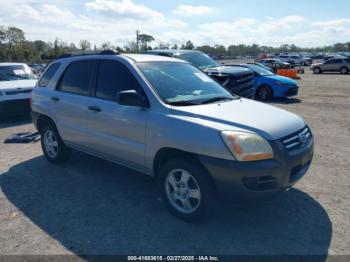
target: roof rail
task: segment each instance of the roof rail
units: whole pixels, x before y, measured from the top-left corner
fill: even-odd
[[[75,52],[69,53],[58,56],[54,58],[54,60],[71,57],[85,56],[90,55],[118,55],[121,53],[111,50],[104,50],[100,51],[97,52],[95,51],[91,51]]]

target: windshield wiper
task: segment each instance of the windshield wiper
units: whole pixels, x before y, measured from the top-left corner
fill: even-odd
[[[168,102],[168,104],[176,106],[185,106],[198,105],[198,103],[195,103],[191,101],[185,101],[181,100],[181,101]]]
[[[200,104],[207,104],[221,101],[228,100],[232,100],[234,99],[226,96],[220,96],[218,97],[211,98],[207,100],[201,102]]]

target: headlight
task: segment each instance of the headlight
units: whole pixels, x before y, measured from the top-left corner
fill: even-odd
[[[222,131],[221,135],[225,143],[234,156],[238,161],[255,161],[269,159],[273,159],[273,152],[271,147],[267,141],[261,137],[257,135],[250,133],[239,132],[231,131]]]
[[[284,83],[279,81],[277,81],[274,83],[278,86],[279,86],[283,87],[281,86],[286,87],[290,85],[288,83]]]

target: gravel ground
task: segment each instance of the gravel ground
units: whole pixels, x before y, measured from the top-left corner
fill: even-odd
[[[315,137],[315,156],[311,168],[305,177],[292,189],[271,199],[254,203],[218,204],[205,220],[197,224],[189,224],[172,217],[163,206],[156,193],[154,181],[136,172],[84,154],[76,152],[68,163],[62,166],[51,165],[43,158],[39,143],[33,144],[2,144],[3,140],[14,132],[30,131],[34,129],[28,118],[1,120],[0,129],[0,254],[136,254],[302,254],[335,255],[333,254],[350,254],[350,138],[350,75],[327,74],[313,75],[307,71],[300,81],[300,94],[298,98],[274,101],[270,103],[293,112],[302,116],[311,127]]]

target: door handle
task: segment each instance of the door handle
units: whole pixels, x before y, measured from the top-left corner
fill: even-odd
[[[88,109],[95,112],[101,112],[101,109],[97,106],[89,106]]]
[[[59,102],[61,100],[57,97],[51,97],[51,100],[55,102]]]

